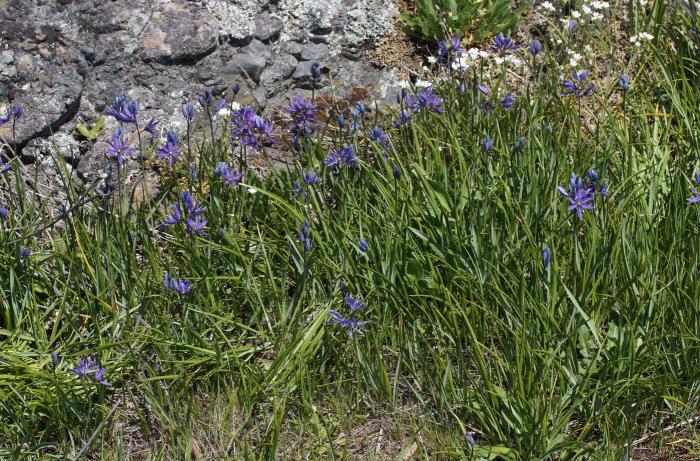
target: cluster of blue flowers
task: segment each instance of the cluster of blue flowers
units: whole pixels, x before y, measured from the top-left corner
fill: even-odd
[[[207,220],[203,217],[207,209],[202,206],[200,202],[195,201],[190,191],[185,191],[179,193],[179,201],[171,205],[171,211],[169,215],[162,223],[166,226],[172,226],[184,221],[187,228],[192,235],[200,235],[204,236],[208,235],[205,231]]]
[[[193,288],[194,284],[185,280],[172,277],[169,273],[165,272],[163,282],[164,289],[167,291],[172,291],[180,295],[184,295],[188,294],[191,290]]]
[[[367,307],[367,303],[363,302],[349,294],[345,293],[344,302],[350,314],[347,317],[338,311],[334,310],[330,310],[329,313],[330,320],[328,325],[336,325],[346,330],[350,339],[353,339],[356,335],[361,334],[364,330],[365,325],[369,323],[369,321],[358,321],[354,314]],[[344,286],[341,286],[341,290],[345,291]]]
[[[268,121],[257,115],[253,109],[247,107],[243,107],[231,114],[231,136],[230,140],[232,146],[239,145],[250,149],[256,151],[262,148],[265,142],[272,144],[274,143],[273,130],[272,124]]]
[[[558,187],[558,190],[568,199],[570,203],[567,210],[576,214],[579,220],[583,220],[583,212],[594,209],[593,203],[597,194],[606,197],[609,195],[604,181],[600,181],[598,173],[592,169],[587,174],[588,179],[585,182],[583,178],[571,173],[568,190],[562,187]]]
[[[80,377],[85,378],[92,378],[96,383],[111,387],[111,383],[105,381],[106,368],[100,367],[97,361],[94,357],[89,356],[85,358],[79,358],[76,367],[70,370],[70,372],[75,374]]]

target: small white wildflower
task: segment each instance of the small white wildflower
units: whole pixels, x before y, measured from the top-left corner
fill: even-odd
[[[479,57],[482,58],[488,58],[490,56],[488,52],[480,50],[479,53]]]
[[[415,84],[416,88],[424,88],[431,87],[432,85],[432,83],[430,81],[418,79]]]
[[[258,192],[257,189],[253,188],[248,188],[247,191],[248,193],[253,194],[254,194]]]
[[[594,21],[600,21],[604,19],[604,17],[601,13],[595,12],[592,15],[591,19]]]
[[[469,67],[471,63],[471,61],[467,55],[462,55],[454,60],[451,65],[452,69],[458,71],[465,72]]]
[[[583,14],[590,16],[593,12],[590,6],[584,4],[581,8]]]
[[[645,32],[643,32],[639,34],[640,38],[646,40],[646,41],[650,41],[654,39],[654,37],[652,34]]]
[[[547,12],[552,12],[556,11],[556,9],[552,3],[548,1],[544,1],[540,6],[541,9]]]
[[[560,39],[556,39],[556,41],[555,41],[557,45],[560,45],[564,42]]]
[[[509,55],[505,57],[506,61],[506,62],[513,66],[520,66],[522,62],[520,59],[513,55]]]
[[[578,11],[575,10],[571,12],[571,14],[572,18],[577,19],[579,19],[581,17],[581,13]]]
[[[422,69],[425,72],[429,72],[430,70],[427,66],[423,66]]]
[[[216,115],[218,117],[226,117],[230,115],[231,113],[231,111],[227,108],[221,108]]]
[[[610,8],[610,4],[606,1],[600,1],[596,0],[591,3],[592,7],[597,10],[608,9]]]
[[[476,48],[470,48],[466,53],[468,57],[474,60],[478,59],[480,55],[480,50],[479,50]]]
[[[400,80],[397,84],[399,88],[404,88],[408,89],[410,86],[409,82],[406,80]]]
[[[431,64],[435,64],[437,62],[437,58],[434,56],[429,56],[427,59],[427,61]]]
[[[499,56],[495,56],[494,59],[495,63],[498,65],[500,65],[504,63],[504,58],[503,58]]]
[[[241,105],[237,102],[235,102],[235,101],[231,103],[231,110],[233,111],[237,111],[241,109]]]

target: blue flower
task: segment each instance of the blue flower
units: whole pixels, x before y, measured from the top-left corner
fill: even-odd
[[[331,320],[327,323],[330,325],[337,325],[347,330],[350,339],[353,339],[357,334],[361,334],[364,330],[364,326],[370,322],[366,321],[359,321],[354,317],[349,318],[345,318],[342,314],[334,310],[330,310],[329,315]]]
[[[700,191],[696,190],[692,185],[690,188],[692,195],[691,197],[687,198],[687,201],[693,203],[700,203]],[[695,172],[694,175],[694,179],[696,183],[700,186],[700,172]]]
[[[187,101],[181,108],[181,112],[183,116],[189,124],[193,119],[196,111],[194,106],[191,102]]]
[[[531,55],[536,56],[541,52],[543,48],[542,45],[539,40],[534,40],[528,48],[528,51]]]
[[[340,129],[344,128],[345,124],[345,118],[343,114],[342,113],[338,115],[337,119],[337,123]]]
[[[9,214],[9,210],[5,207],[0,205],[0,219],[5,219],[7,218]]]
[[[12,166],[8,161],[6,164],[4,159],[1,154],[0,156],[0,174],[2,174],[6,173],[11,170]]]
[[[465,437],[468,443],[473,450],[474,446],[475,448],[476,442],[475,438],[472,432],[466,432],[465,435]]]
[[[588,186],[583,184],[582,178],[578,177],[572,173],[570,180],[569,189],[567,190],[562,187],[558,187],[558,190],[569,200],[570,204],[566,210],[576,213],[579,220],[583,219],[583,213],[587,210],[593,210],[594,206],[592,203],[595,197],[592,189]]]
[[[545,246],[542,253],[542,258],[544,266],[547,267],[550,265],[551,257],[551,251],[548,245],[545,245]]]
[[[481,144],[483,150],[488,153],[489,152],[493,149],[494,145],[494,141],[489,137],[491,136],[486,135]]]
[[[233,147],[237,141],[242,146],[248,147],[256,151],[263,146],[264,139],[270,143],[274,142],[272,135],[273,127],[271,123],[256,114],[251,108],[244,107],[232,113],[231,118],[231,125],[232,129],[230,142]]]
[[[209,235],[204,230],[205,226],[206,228],[207,220],[201,215],[193,215],[187,218],[186,225],[189,231],[193,235],[200,235],[204,236]]]
[[[320,179],[317,174],[313,171],[307,171],[309,172],[305,172],[302,176],[302,179],[305,184],[316,184],[320,182]]]
[[[629,89],[629,77],[627,74],[623,74],[620,78],[619,81],[619,85],[621,90],[626,93]]]
[[[437,47],[438,46],[437,61],[440,65],[449,66],[452,62],[455,56],[460,56],[464,51],[461,47],[461,40],[458,36],[453,36],[449,39],[449,43],[445,41],[438,41]]]
[[[290,102],[290,106],[285,111],[290,114],[292,118],[292,124],[290,128],[291,133],[299,137],[304,137],[312,134],[315,130],[315,120],[317,113],[317,106],[313,104],[311,100],[298,95]]]
[[[356,166],[359,161],[358,157],[355,154],[354,146],[350,145],[338,150],[331,151],[328,155],[325,162],[326,166],[337,170],[345,166],[352,167]]]
[[[178,138],[176,133],[172,130],[168,132],[166,141],[164,144],[156,148],[156,156],[159,158],[163,158],[167,160],[168,166],[172,166],[175,159],[180,157],[181,154],[178,148]]]
[[[166,291],[173,291],[181,295],[185,295],[189,293],[193,287],[194,284],[185,280],[176,278],[171,276],[166,272],[164,275],[163,284]]]
[[[519,138],[518,138],[514,144],[513,149],[514,152],[516,152],[522,149],[525,144],[525,139],[521,137]]]
[[[97,370],[96,370],[94,374],[93,378],[96,383],[101,384],[107,386],[111,386],[112,384],[104,380],[104,376],[106,371],[106,368],[101,368]]]
[[[311,75],[313,80],[319,80],[321,75],[321,67],[319,63],[317,62],[313,62],[310,68]]]
[[[311,251],[312,246],[311,239],[311,230],[309,221],[305,220],[302,224],[299,233],[299,239],[304,245],[305,250],[307,253]]]
[[[375,142],[385,149],[390,150],[391,146],[390,145],[390,140],[389,136],[385,133],[383,128],[379,127],[374,127],[369,133],[369,139],[374,142]]]
[[[367,307],[367,302],[362,303],[359,299],[355,299],[351,294],[347,294],[344,299],[345,304],[348,308],[351,313],[356,312],[363,309]]]
[[[562,84],[564,91],[560,96],[568,96],[570,95],[579,98],[593,94],[595,92],[596,88],[594,84],[585,85],[584,83],[587,77],[588,72],[584,70],[579,72],[572,72],[572,80],[565,79]]]
[[[121,123],[132,124],[136,123],[139,106],[138,102],[134,100],[128,100],[125,95],[120,95],[115,98],[113,105],[106,110],[106,114],[113,117]]]
[[[393,167],[392,165],[392,172],[395,178],[395,179],[399,179],[402,175],[402,173],[398,166],[394,165]]]
[[[23,108],[18,105],[11,105],[6,109],[4,114],[0,118],[0,127],[6,124],[12,120],[13,122],[17,120],[22,116],[23,112]]]
[[[510,36],[505,36],[501,31],[497,36],[494,42],[491,47],[491,50],[495,53],[505,53],[517,49],[518,47]]]
[[[171,205],[171,211],[169,215],[162,223],[166,226],[171,226],[182,222],[184,217],[186,226],[192,235],[207,235],[203,229],[207,222],[203,217],[206,210],[199,202],[194,201],[191,192],[185,191],[179,193],[179,202]]]
[[[500,104],[507,110],[511,110],[513,109],[513,105],[516,99],[515,96],[510,93],[506,93],[506,95],[500,100]]]
[[[205,90],[200,97],[199,96],[198,102],[201,107],[207,111],[208,111],[209,107],[213,104],[213,95],[211,91],[209,90]]]
[[[216,174],[220,176],[223,180],[223,182],[228,186],[233,187],[237,187],[243,177],[243,173],[229,168],[228,164],[221,162],[217,165]]]
[[[111,383],[105,381],[104,376],[106,372],[106,368],[101,368],[93,357],[87,357],[85,358],[79,358],[76,368],[69,370],[72,373],[83,378],[92,378],[96,383],[111,387]]]
[[[423,109],[429,109],[437,113],[442,113],[445,111],[441,107],[443,100],[440,96],[435,93],[431,86],[427,86],[421,93],[417,93],[410,101],[412,104],[407,103],[413,112],[417,112]]]
[[[32,253],[31,249],[22,245],[19,246],[19,251],[20,257],[24,259],[28,258],[31,254]]]
[[[368,252],[369,248],[367,240],[363,238],[362,237],[359,241],[358,246],[361,252],[366,253]]]
[[[123,130],[117,128],[113,134],[112,140],[107,142],[108,146],[107,151],[107,157],[116,157],[118,165],[122,165],[124,157],[130,155],[135,152],[135,148],[128,146],[123,137]]]
[[[152,135],[155,130],[159,122],[155,118],[151,118],[147,125],[145,126],[144,130]]]
[[[573,19],[572,18],[569,22],[568,27],[568,33],[571,34],[576,26],[577,25],[577,21]]]

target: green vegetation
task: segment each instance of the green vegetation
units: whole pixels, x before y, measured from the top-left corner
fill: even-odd
[[[629,36],[651,30],[655,37],[636,46],[609,34],[607,24],[579,26],[575,36],[532,56],[527,45],[456,66],[436,64],[431,71],[432,90],[414,89],[401,101],[410,122],[397,109],[384,124],[388,140],[371,131],[383,118],[356,108],[343,127],[310,125],[291,171],[274,169],[262,174],[248,166],[240,182],[232,176],[245,152],[226,117],[209,122],[198,112],[208,137],[195,149],[196,175],[188,167],[183,144],[172,168],[161,160],[161,191],[148,206],[131,206],[128,187],[106,195],[79,189],[71,181],[61,221],[47,221],[57,204],[26,197],[12,170],[0,177],[1,184],[19,188],[0,227],[0,459],[227,459],[238,460],[307,459],[608,460],[635,459],[636,449],[673,450],[674,459],[698,459],[700,388],[700,203],[690,202],[700,188],[693,176],[698,169],[698,58],[673,43],[677,12],[664,11],[662,0],[638,8]],[[164,226],[185,189],[206,207],[206,235],[183,222]],[[105,369],[104,384],[72,373],[78,359],[93,356]],[[329,152],[353,145],[359,165],[329,166]],[[580,220],[558,185],[592,199]],[[581,53],[587,44],[598,54],[571,70],[567,50]],[[351,337],[334,315],[368,322]],[[279,124],[276,131],[278,147],[289,137]],[[569,76],[588,62],[588,75]],[[565,36],[553,19],[554,37]],[[524,65],[507,68],[515,55]],[[572,172],[585,185],[569,184]],[[179,279],[195,283],[188,291]],[[606,20],[617,21],[613,7]],[[619,79],[628,73],[628,89]],[[516,96],[510,108],[506,93]]]

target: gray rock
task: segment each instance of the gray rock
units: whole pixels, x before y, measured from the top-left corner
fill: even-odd
[[[303,47],[300,43],[293,41],[286,41],[281,44],[280,49],[283,53],[289,54],[293,56],[298,59],[300,59],[303,51]]]
[[[324,59],[328,56],[330,52],[329,48],[326,44],[318,43],[310,43],[303,46],[303,48],[301,56],[302,60],[315,61],[320,61]]]
[[[67,133],[62,132],[58,132],[47,138],[38,138],[30,141],[22,151],[22,158],[34,161],[38,160],[43,161],[50,158],[59,159],[66,159],[72,161],[78,160],[81,156],[80,142]]]
[[[307,82],[311,83],[311,67],[314,62],[308,61],[303,61],[298,63],[298,64],[292,75],[292,79],[298,83]],[[322,73],[328,71],[327,67],[321,64],[321,69]],[[322,83],[323,79],[318,83]]]
[[[292,75],[298,64],[298,60],[291,55],[283,54],[275,57],[271,66],[264,70],[261,76],[260,81],[263,86],[271,84],[287,78]]]
[[[248,53],[261,56],[266,59],[270,59],[271,53],[269,47],[260,41],[258,40],[253,40],[241,51]]]
[[[219,30],[219,34],[225,37],[232,43],[239,45],[249,42],[255,32],[255,16],[262,8],[256,0],[239,0],[235,3],[222,0],[204,0],[203,3],[206,8],[215,18]]]
[[[231,60],[226,67],[226,73],[232,75],[241,75],[250,78],[255,82],[259,82],[261,74],[266,65],[266,60],[263,56],[251,53],[242,53]]]
[[[268,13],[259,14],[255,19],[255,28],[256,26],[255,38],[264,43],[269,43],[278,38],[283,27],[283,23],[280,18],[273,16]]]
[[[139,55],[146,61],[167,62],[194,61],[209,53],[216,47],[218,38],[218,29],[213,25],[216,21],[215,17],[204,8],[194,3],[175,1],[171,1],[160,5],[152,14],[150,20],[141,35],[139,42]]]

